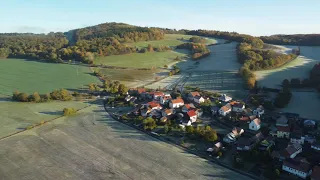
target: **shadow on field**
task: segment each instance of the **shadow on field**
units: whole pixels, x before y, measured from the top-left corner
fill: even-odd
[[[86,86],[82,86],[84,87],[77,89],[73,89],[71,88],[65,89],[71,92],[84,93],[88,93],[88,90]]]
[[[61,115],[64,113],[61,111],[54,111],[56,112],[48,111],[42,111],[44,112],[39,112],[40,114],[53,115]]]
[[[8,102],[12,101],[13,102],[11,97],[0,97],[0,102],[3,101],[4,102]]]

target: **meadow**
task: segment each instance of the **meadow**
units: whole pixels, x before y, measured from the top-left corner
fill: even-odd
[[[301,54],[294,60],[284,65],[279,68],[277,68],[270,70],[256,71],[255,74],[257,75],[257,79],[260,86],[263,86],[273,88],[279,88],[281,84],[284,79],[298,78],[303,79],[308,78],[311,70],[314,65],[320,62],[320,47],[315,47],[301,46],[300,48]],[[298,46],[276,46],[282,48],[283,51],[286,52],[293,48],[295,48]]]
[[[72,89],[78,89],[83,87],[91,83],[98,82],[97,78],[91,75],[91,72],[89,68],[85,66],[64,64],[60,64],[48,63],[36,61],[32,61],[20,59],[0,59],[0,96],[11,96],[13,92],[17,90],[21,92],[31,93],[35,92],[42,93],[48,93],[54,90],[59,88]]]
[[[1,114],[0,123],[0,138],[13,133],[23,130],[29,126],[37,124],[41,122],[41,121],[45,121],[53,119],[63,115],[63,108],[67,107],[71,107],[76,109],[80,109],[88,105],[88,103],[78,102],[80,101],[74,101],[62,102],[58,101],[45,103],[25,103],[5,101],[0,101],[0,110]]]

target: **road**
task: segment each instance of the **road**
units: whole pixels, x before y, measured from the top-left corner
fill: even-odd
[[[158,140],[116,121],[111,119],[101,107],[94,105],[83,110],[76,116],[58,119],[42,126],[19,134],[0,141],[0,179],[6,180],[17,179],[57,179],[61,180],[66,179],[86,179],[90,180],[101,179],[143,179],[147,180],[166,179],[182,180],[191,179],[249,179],[247,177],[232,171],[209,162],[203,159],[185,152],[181,149]]]

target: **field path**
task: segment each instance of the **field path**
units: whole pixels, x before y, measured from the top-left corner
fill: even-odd
[[[208,162],[205,160],[185,152],[180,149],[151,137],[111,119],[101,107],[94,105],[83,110],[76,116],[58,119],[52,122],[40,127],[0,141],[0,164],[5,164],[5,166],[0,166],[0,177],[5,180],[10,179],[86,179],[90,180],[99,179],[143,179],[147,180],[166,179],[182,180],[191,179],[249,179],[237,173]]]

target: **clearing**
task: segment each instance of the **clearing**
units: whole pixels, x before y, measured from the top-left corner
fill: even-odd
[[[255,73],[260,86],[263,86],[271,88],[279,88],[281,84],[284,79],[299,78],[301,79],[308,78],[311,70],[314,65],[320,62],[320,47],[319,47],[300,46],[301,55],[297,58],[281,67],[270,70],[256,71]],[[282,50],[286,52],[289,50],[293,48],[297,48],[299,46],[276,46],[284,49]]]
[[[21,92],[30,93],[36,92],[41,93],[48,93],[54,90],[60,88],[71,89],[78,89],[83,87],[83,85],[89,85],[87,84],[98,82],[98,79],[94,76],[92,76],[89,68],[85,66],[64,64],[46,63],[47,62],[34,61],[18,59],[0,59],[0,95],[11,96],[14,91],[17,90]]]
[[[53,119],[62,115],[63,114],[62,110],[66,107],[71,107],[76,109],[80,109],[90,104],[76,101],[71,101],[63,102],[57,101],[45,103],[22,103],[18,102],[0,101],[0,110],[1,114],[0,123],[0,138],[5,136],[25,129],[26,127],[40,123],[41,121],[45,121]]]
[[[107,116],[102,107],[99,107],[93,106],[83,110],[76,116],[58,119],[35,129],[29,130],[20,134],[0,141],[0,164],[5,164],[5,166],[0,166],[0,176],[4,179],[42,179],[86,179],[90,180],[99,179],[161,179],[165,180],[170,179],[180,180],[193,179],[249,179],[249,178],[195,156],[171,145],[160,141],[129,127],[111,119]]]

